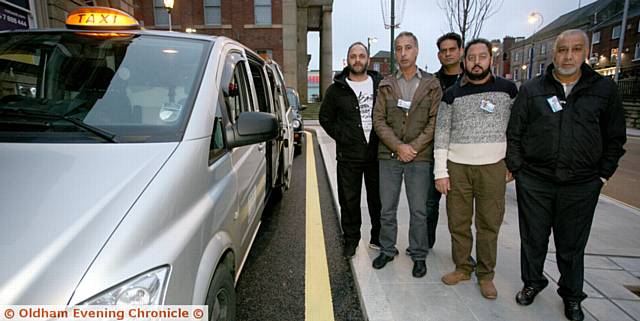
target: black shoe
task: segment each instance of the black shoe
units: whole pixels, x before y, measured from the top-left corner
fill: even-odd
[[[405,250],[405,254],[408,256],[412,255],[411,254],[410,249],[409,251],[409,247],[408,246]]]
[[[394,259],[394,256],[388,256],[383,253],[380,253],[378,257],[375,259],[374,260],[372,266],[375,269],[379,269],[383,268],[386,264]]]
[[[476,270],[477,266],[477,263],[475,259],[471,256],[469,257],[469,261],[472,266],[473,270]]]
[[[527,306],[533,303],[534,299],[541,290],[542,289],[538,289],[531,286],[524,286],[521,291],[518,292],[515,298],[517,303],[520,305]]]
[[[357,243],[346,242],[344,245],[343,252],[343,256],[346,258],[350,258],[354,256],[357,248]]]
[[[425,260],[418,260],[414,261],[414,264],[412,272],[413,277],[419,278],[425,276],[427,272],[427,269]]]
[[[584,314],[581,308],[581,304],[580,301],[568,300],[563,300],[564,302],[564,311],[566,318],[572,321],[580,321],[584,320]]]

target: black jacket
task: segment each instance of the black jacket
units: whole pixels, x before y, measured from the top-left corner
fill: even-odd
[[[626,128],[624,112],[615,82],[595,72],[584,63],[581,67],[582,76],[566,98],[563,87],[553,76],[553,64],[551,64],[543,75],[537,77],[523,84],[513,106],[507,131],[507,150],[506,161],[508,169],[514,173],[523,170],[533,175],[559,183],[576,183],[585,182],[600,177],[608,179],[612,176],[624,151],[623,146],[626,141]],[[553,112],[547,99],[556,95],[562,106],[562,110]]]
[[[349,71],[346,67],[342,72],[336,75],[334,79],[334,83],[330,85],[325,94],[322,102],[319,114],[319,120],[322,127],[336,142],[336,155],[338,161],[373,161],[377,159],[377,152],[379,140],[374,130],[372,128],[368,144],[362,129],[358,100],[356,95],[346,81]],[[378,85],[383,78],[378,72],[369,70],[367,73],[373,79],[374,105],[377,94]]]

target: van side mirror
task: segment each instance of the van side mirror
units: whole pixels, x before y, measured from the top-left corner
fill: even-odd
[[[307,107],[308,106],[304,105],[301,104],[299,108],[300,111],[304,111]]]
[[[279,133],[278,123],[275,115],[261,112],[242,112],[239,116],[235,124],[226,128],[227,147],[231,148],[249,145],[264,142],[276,138]]]

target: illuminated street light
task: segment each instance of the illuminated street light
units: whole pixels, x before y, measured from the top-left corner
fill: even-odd
[[[171,12],[173,8],[174,4],[174,0],[163,0],[164,6],[167,11],[169,19],[169,31],[172,31],[172,25]]]
[[[528,71],[527,78],[530,79],[532,78],[535,49],[535,42],[533,38],[535,34],[538,27],[542,26],[544,20],[542,14],[536,11],[533,11],[528,16],[528,22],[534,26],[534,31],[531,38],[530,58],[530,64],[531,68]]]

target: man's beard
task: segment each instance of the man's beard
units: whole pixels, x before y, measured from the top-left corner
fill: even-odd
[[[470,70],[466,70],[467,74],[467,77],[472,80],[481,80],[485,78],[490,72],[490,68],[484,69],[480,66],[479,65],[475,65],[472,69],[476,67],[478,67],[483,70],[480,74],[475,74]]]
[[[349,69],[349,72],[356,75],[361,75],[367,72],[368,64],[363,64],[365,65],[360,65],[362,66],[361,70],[354,69],[359,67],[355,67],[352,65],[348,65]]]
[[[573,75],[578,72],[579,66],[574,67],[570,68],[563,68],[558,66],[556,67],[555,68],[555,72],[556,72],[560,75],[565,76],[569,76]]]

